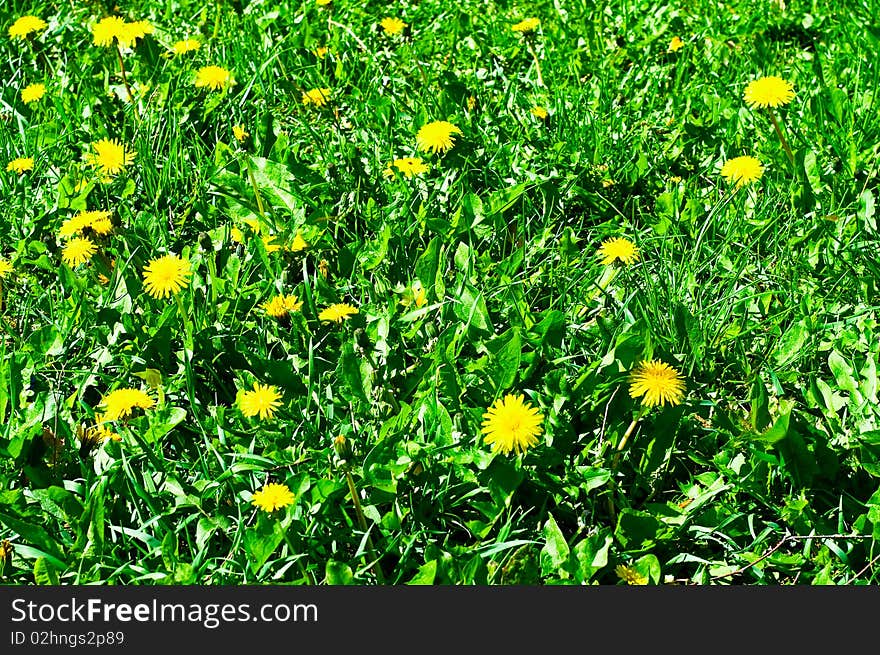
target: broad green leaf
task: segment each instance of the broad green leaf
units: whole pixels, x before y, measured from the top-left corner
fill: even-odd
[[[569,560],[570,549],[553,516],[551,514],[543,526],[542,532],[545,540],[540,556],[542,576],[552,576],[564,578],[568,578],[568,572],[563,568]]]

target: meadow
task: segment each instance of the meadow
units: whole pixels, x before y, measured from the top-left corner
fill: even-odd
[[[872,0],[821,3],[805,0],[555,0],[551,1],[149,0],[138,2],[6,0],[0,12],[0,584],[295,584],[862,585],[879,581],[880,442],[877,220],[880,5]]]

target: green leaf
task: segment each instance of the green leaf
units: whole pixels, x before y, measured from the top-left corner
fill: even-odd
[[[803,321],[801,321],[790,326],[788,330],[784,333],[777,344],[773,355],[777,368],[783,368],[795,361],[801,356],[804,346],[807,342],[809,337],[809,331]]]
[[[376,240],[368,241],[360,246],[357,252],[357,256],[360,263],[365,270],[371,270],[379,266],[387,255],[389,242],[391,235],[391,227],[386,223],[384,223],[381,232]]]
[[[33,570],[34,579],[36,584],[42,586],[55,586],[59,585],[59,579],[57,574],[51,564],[49,564],[45,557],[40,557],[35,560]]]
[[[353,583],[354,577],[351,567],[347,564],[340,562],[331,559],[327,561],[325,568],[326,583],[330,585],[349,585]]]
[[[0,512],[0,522],[19,535],[23,540],[40,548],[60,561],[64,561],[64,557],[57,543],[42,526],[27,522],[3,512]]]
[[[780,402],[780,414],[778,415],[771,428],[758,437],[758,440],[769,444],[773,444],[778,442],[785,438],[789,433],[789,425],[794,402],[784,400]]]
[[[255,526],[246,529],[243,536],[243,546],[253,573],[257,574],[261,568],[284,539],[285,528],[281,521],[273,517],[269,517],[261,511]]]
[[[603,530],[580,541],[573,549],[574,556],[578,566],[578,574],[579,582],[589,582],[594,575],[608,564],[609,549],[613,542],[609,529],[605,528]]]
[[[757,376],[752,384],[751,397],[751,405],[750,416],[753,429],[757,432],[765,430],[770,423],[772,419],[769,412],[769,399],[763,381]]]
[[[496,340],[504,345],[499,346],[492,359],[491,376],[497,391],[507,390],[515,383],[522,356],[522,342],[518,327],[509,329],[507,339],[502,335],[488,346],[491,351]]]
[[[339,386],[341,394],[349,400],[357,399],[367,403],[367,397],[364,388],[364,384],[360,364],[360,358],[355,355],[353,347],[349,341],[343,343],[340,357],[336,372],[337,376],[344,384]]]
[[[489,333],[493,330],[489,317],[483,294],[470,285],[465,285],[460,294],[458,301],[454,303],[454,310],[457,317],[464,322],[468,328],[474,328],[479,331],[485,333]]]
[[[635,550],[647,548],[653,545],[662,526],[656,517],[647,512],[625,508],[620,512],[615,533],[615,537],[626,550]]]
[[[568,578],[568,573],[563,567],[567,564],[570,552],[570,548],[551,513],[543,528],[543,535],[545,539],[545,544],[541,551],[540,557],[542,573],[544,577],[553,575],[563,578]]]
[[[432,585],[435,579],[437,570],[437,560],[431,560],[420,567],[415,576],[405,584],[412,585]]]

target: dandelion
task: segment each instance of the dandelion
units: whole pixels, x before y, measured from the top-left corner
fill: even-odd
[[[279,400],[281,396],[276,387],[255,382],[254,387],[252,391],[244,391],[240,393],[239,402],[239,407],[243,415],[249,418],[257,416],[262,420],[272,418],[276,409],[282,405]]]
[[[684,41],[676,35],[677,36],[673,36],[668,46],[668,52],[676,52],[680,49],[685,45]]]
[[[113,176],[124,170],[125,167],[132,164],[137,154],[134,150],[128,149],[117,139],[102,139],[90,145],[94,152],[86,154],[86,162],[98,168],[104,176]]]
[[[40,83],[35,83],[29,85],[22,90],[21,97],[22,102],[28,104],[39,101],[46,94],[46,88],[44,84]]]
[[[148,294],[157,299],[161,299],[177,293],[188,285],[188,279],[192,274],[190,262],[175,255],[171,254],[150,261],[143,271],[144,287]]]
[[[667,402],[672,406],[680,404],[684,397],[685,385],[681,375],[675,368],[659,360],[651,360],[646,362],[640,362],[630,376],[630,384],[629,393],[632,398],[642,397],[642,405],[649,407],[659,405],[663,406]]]
[[[390,35],[396,35],[403,31],[408,25],[407,23],[396,17],[385,17],[380,21],[380,25],[384,31],[385,34]]]
[[[47,27],[47,23],[40,18],[32,15],[27,15],[18,18],[8,30],[9,37],[12,38],[22,40],[32,33],[42,31]]]
[[[333,0],[314,0],[316,1],[316,5],[321,6],[325,6],[329,5],[332,1]]]
[[[427,295],[425,290],[420,281],[416,280],[407,290],[405,290],[403,299],[398,302],[405,307],[408,307],[414,303],[418,309],[427,304]]]
[[[62,259],[68,266],[73,267],[77,266],[90,260],[97,250],[96,246],[89,238],[77,237],[72,239],[67,243],[62,252]]]
[[[27,171],[32,171],[34,166],[34,159],[30,157],[24,158],[17,158],[7,163],[6,172],[13,171],[19,174],[22,174]]]
[[[525,33],[529,33],[534,31],[540,26],[540,19],[533,17],[529,17],[513,25],[511,29],[516,32]]]
[[[262,242],[266,251],[266,252],[270,254],[282,249],[281,245],[273,243],[273,242],[276,237],[273,235],[266,235],[261,238]]]
[[[325,46],[319,46],[314,51],[315,56],[319,59],[324,59],[329,52],[329,48]]]
[[[230,72],[224,68],[214,65],[209,65],[199,69],[196,76],[195,85],[198,89],[206,87],[214,91],[225,88],[234,84],[235,82]]]
[[[2,257],[0,257],[0,279],[5,279],[13,270],[13,266],[9,261]]]
[[[295,498],[293,494],[285,484],[267,483],[253,494],[252,504],[257,507],[267,512],[272,512],[290,505],[294,502]]]
[[[103,397],[99,407],[104,408],[103,417],[102,421],[113,421],[128,417],[137,408],[146,410],[152,408],[155,404],[155,400],[143,391],[131,388],[121,388],[113,391]]]
[[[99,421],[97,425],[87,428],[83,428],[83,426],[77,426],[77,437],[80,443],[80,447],[79,452],[82,457],[86,457],[96,448],[108,440],[121,441],[121,437],[104,425]]]
[[[295,235],[292,242],[287,248],[288,251],[294,252],[298,252],[307,248],[308,244],[304,239],[302,235],[301,231],[298,230]]]
[[[119,17],[113,16],[103,18],[99,21],[91,26],[93,38],[93,44],[99,46],[112,46],[115,38],[118,42],[123,38],[127,38],[126,32],[125,21]]]
[[[741,156],[726,161],[722,167],[720,173],[724,178],[731,182],[735,182],[737,189],[760,179],[764,170],[760,161],[754,157],[748,156]]]
[[[445,121],[433,121],[422,126],[419,130],[416,136],[417,145],[420,151],[425,151],[432,150],[435,154],[439,152],[444,152],[450,149],[454,144],[453,134],[462,134],[461,130],[452,123]]]
[[[625,582],[629,585],[647,585],[648,581],[647,577],[637,571],[634,567],[623,565],[619,565],[615,568],[615,572],[621,580]]]
[[[420,157],[407,157],[393,160],[391,164],[385,169],[384,174],[388,177],[394,177],[394,172],[392,166],[398,169],[399,172],[404,175],[407,179],[411,178],[415,175],[419,175],[428,172],[429,168]]]
[[[512,451],[523,452],[538,443],[538,437],[542,432],[542,424],[544,417],[537,408],[532,407],[528,402],[524,402],[522,394],[517,395],[507,394],[503,399],[499,399],[484,412],[481,432],[484,436],[484,442],[492,445],[493,452],[500,452],[507,454]]]
[[[322,321],[327,321],[340,323],[347,319],[351,316],[359,313],[358,308],[346,303],[336,303],[326,308],[320,312],[318,318]]]
[[[62,238],[68,238],[75,235],[83,233],[86,229],[90,229],[99,235],[106,235],[112,230],[112,223],[110,219],[111,211],[93,210],[91,211],[80,211],[74,216],[65,220],[59,230],[58,235]]]
[[[267,315],[277,319],[287,316],[290,312],[299,311],[302,306],[302,302],[298,300],[297,295],[287,295],[281,294],[273,297],[261,305]]]
[[[306,106],[313,105],[316,107],[322,107],[326,105],[329,99],[331,92],[330,88],[315,88],[302,93],[302,104]]]
[[[632,242],[624,238],[613,238],[605,241],[600,247],[598,253],[602,258],[601,264],[606,265],[613,264],[616,260],[628,265],[639,260],[639,250]]]
[[[232,129],[234,137],[237,141],[242,142],[250,135],[241,125],[234,125]]]
[[[139,20],[141,21],[125,22],[121,33],[117,36],[120,46],[124,48],[135,45],[137,39],[140,39],[149,34],[153,33],[154,27],[149,21],[145,20]]]
[[[753,81],[748,84],[744,93],[744,99],[750,108],[778,107],[789,103],[794,97],[795,93],[791,83],[777,76],[766,76]]]
[[[536,106],[530,110],[531,114],[541,120],[545,120],[549,115],[547,109],[542,106]]]
[[[172,47],[172,52],[177,55],[180,55],[197,50],[201,47],[201,43],[198,39],[192,38],[186,38],[186,39],[175,42]]]

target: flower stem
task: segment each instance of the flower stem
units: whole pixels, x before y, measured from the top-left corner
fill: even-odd
[[[116,46],[116,51],[120,67],[121,73],[122,78],[127,92],[129,101],[132,102],[134,101],[133,92],[132,94],[131,88],[127,79],[127,76],[121,51],[118,44]]]
[[[795,163],[795,159],[789,144],[782,131],[778,121],[772,108],[767,108],[776,132],[787,155],[793,167]]]
[[[541,69],[538,57],[536,52],[531,41],[527,39],[526,41],[526,45],[533,58],[535,64],[538,81],[538,85],[544,87],[546,86],[543,80]]]
[[[366,533],[368,528],[354,480],[349,468],[346,466],[345,473],[346,480],[355,509],[359,527]],[[379,584],[384,584],[384,577],[377,556],[373,569],[376,579]],[[368,534],[367,539],[367,545],[372,553],[377,553],[371,538]]]
[[[265,219],[265,211],[261,196],[252,169],[250,157],[246,156],[245,161],[249,179],[254,192],[260,216]]]
[[[217,0],[216,5],[215,22],[212,36],[212,40],[216,40],[219,32],[220,23],[221,19],[222,5],[222,0]]]

